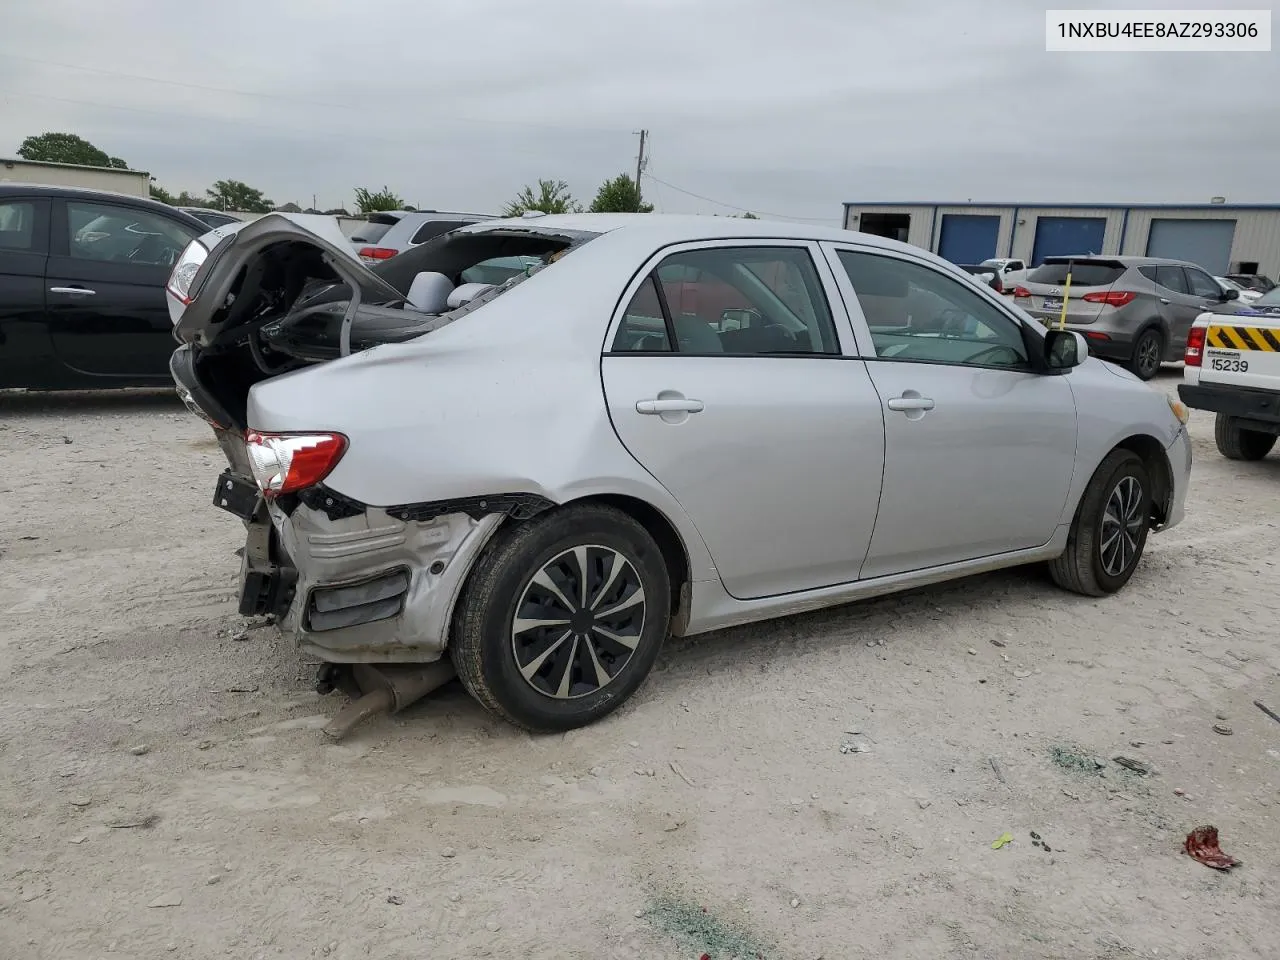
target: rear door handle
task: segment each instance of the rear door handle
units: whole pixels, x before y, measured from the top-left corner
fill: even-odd
[[[59,287],[48,288],[50,293],[74,296],[91,296],[96,294],[95,290],[82,287]]]
[[[671,398],[667,399],[653,399],[637,401],[635,410],[641,415],[660,415],[666,413],[692,413],[703,412],[705,405],[701,400],[682,398]]]
[[[932,410],[935,404],[933,399],[925,397],[910,397],[904,396],[889,399],[886,404],[891,411],[903,412]]]
[[[1171,301],[1169,299],[1161,297],[1159,300],[1160,304],[1169,305]]]

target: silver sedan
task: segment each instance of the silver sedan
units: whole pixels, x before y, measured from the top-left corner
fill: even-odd
[[[1092,358],[1078,333],[1051,330],[946,262],[914,247],[862,234],[753,220],[600,214],[487,221],[450,232],[372,269],[360,262],[331,221],[281,214],[218,230],[191,244],[175,268],[168,292],[180,344],[171,365],[181,395],[213,426],[228,460],[213,500],[246,523],[241,612],[270,615],[308,654],[334,664],[448,664],[487,709],[529,729],[556,730],[588,724],[615,709],[641,686],[668,634],[687,635],[839,604],[1005,567],[1043,561],[1059,586],[1092,597],[1118,592],[1137,569],[1148,534],[1181,520],[1191,464],[1185,410],[1123,371]],[[485,273],[516,256],[530,266],[515,275]]]

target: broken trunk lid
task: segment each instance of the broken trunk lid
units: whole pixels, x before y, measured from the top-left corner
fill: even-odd
[[[244,287],[262,280],[250,268],[260,256],[287,258],[310,253],[320,257],[336,278],[350,285],[362,303],[386,303],[403,301],[402,294],[363,265],[333,216],[273,213],[249,222],[218,228],[197,240],[211,250],[191,283],[193,298],[174,325],[178,341],[205,346],[258,316],[247,302],[239,313],[235,308],[246,296],[253,297],[257,290]],[[236,292],[235,302],[227,304],[230,293]]]

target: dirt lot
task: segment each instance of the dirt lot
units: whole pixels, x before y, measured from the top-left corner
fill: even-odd
[[[1214,450],[1210,418],[1193,420],[1196,462],[1187,522],[1150,542],[1146,561],[1122,596],[1097,603],[1059,593],[1035,571],[1015,571],[669,645],[647,686],[607,722],[560,737],[531,737],[487,717],[455,684],[396,718],[368,725],[342,745],[327,745],[317,730],[341,703],[311,691],[314,670],[264,628],[235,639],[242,625],[232,601],[242,527],[208,503],[221,458],[205,427],[168,398],[0,398],[0,662],[9,678],[0,714],[0,957],[9,958],[538,958],[818,958],[1273,958],[1280,954],[1280,726],[1252,705],[1256,697],[1280,709],[1280,651],[1276,644],[1280,454],[1258,464],[1228,463]],[[1221,875],[1179,852],[1187,830],[1211,822],[1243,867]],[[1146,777],[1110,762],[1119,753],[1151,763]],[[1102,773],[1069,768],[1083,756],[1107,761]]]

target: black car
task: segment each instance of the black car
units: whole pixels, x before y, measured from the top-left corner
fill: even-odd
[[[0,183],[0,387],[60,390],[171,385],[168,362],[175,346],[164,290],[173,263],[190,240],[210,230],[199,220],[158,201],[106,192],[58,186]]]
[[[1228,274],[1226,278],[1247,289],[1266,294],[1275,288],[1276,284],[1265,276],[1254,274]]]

